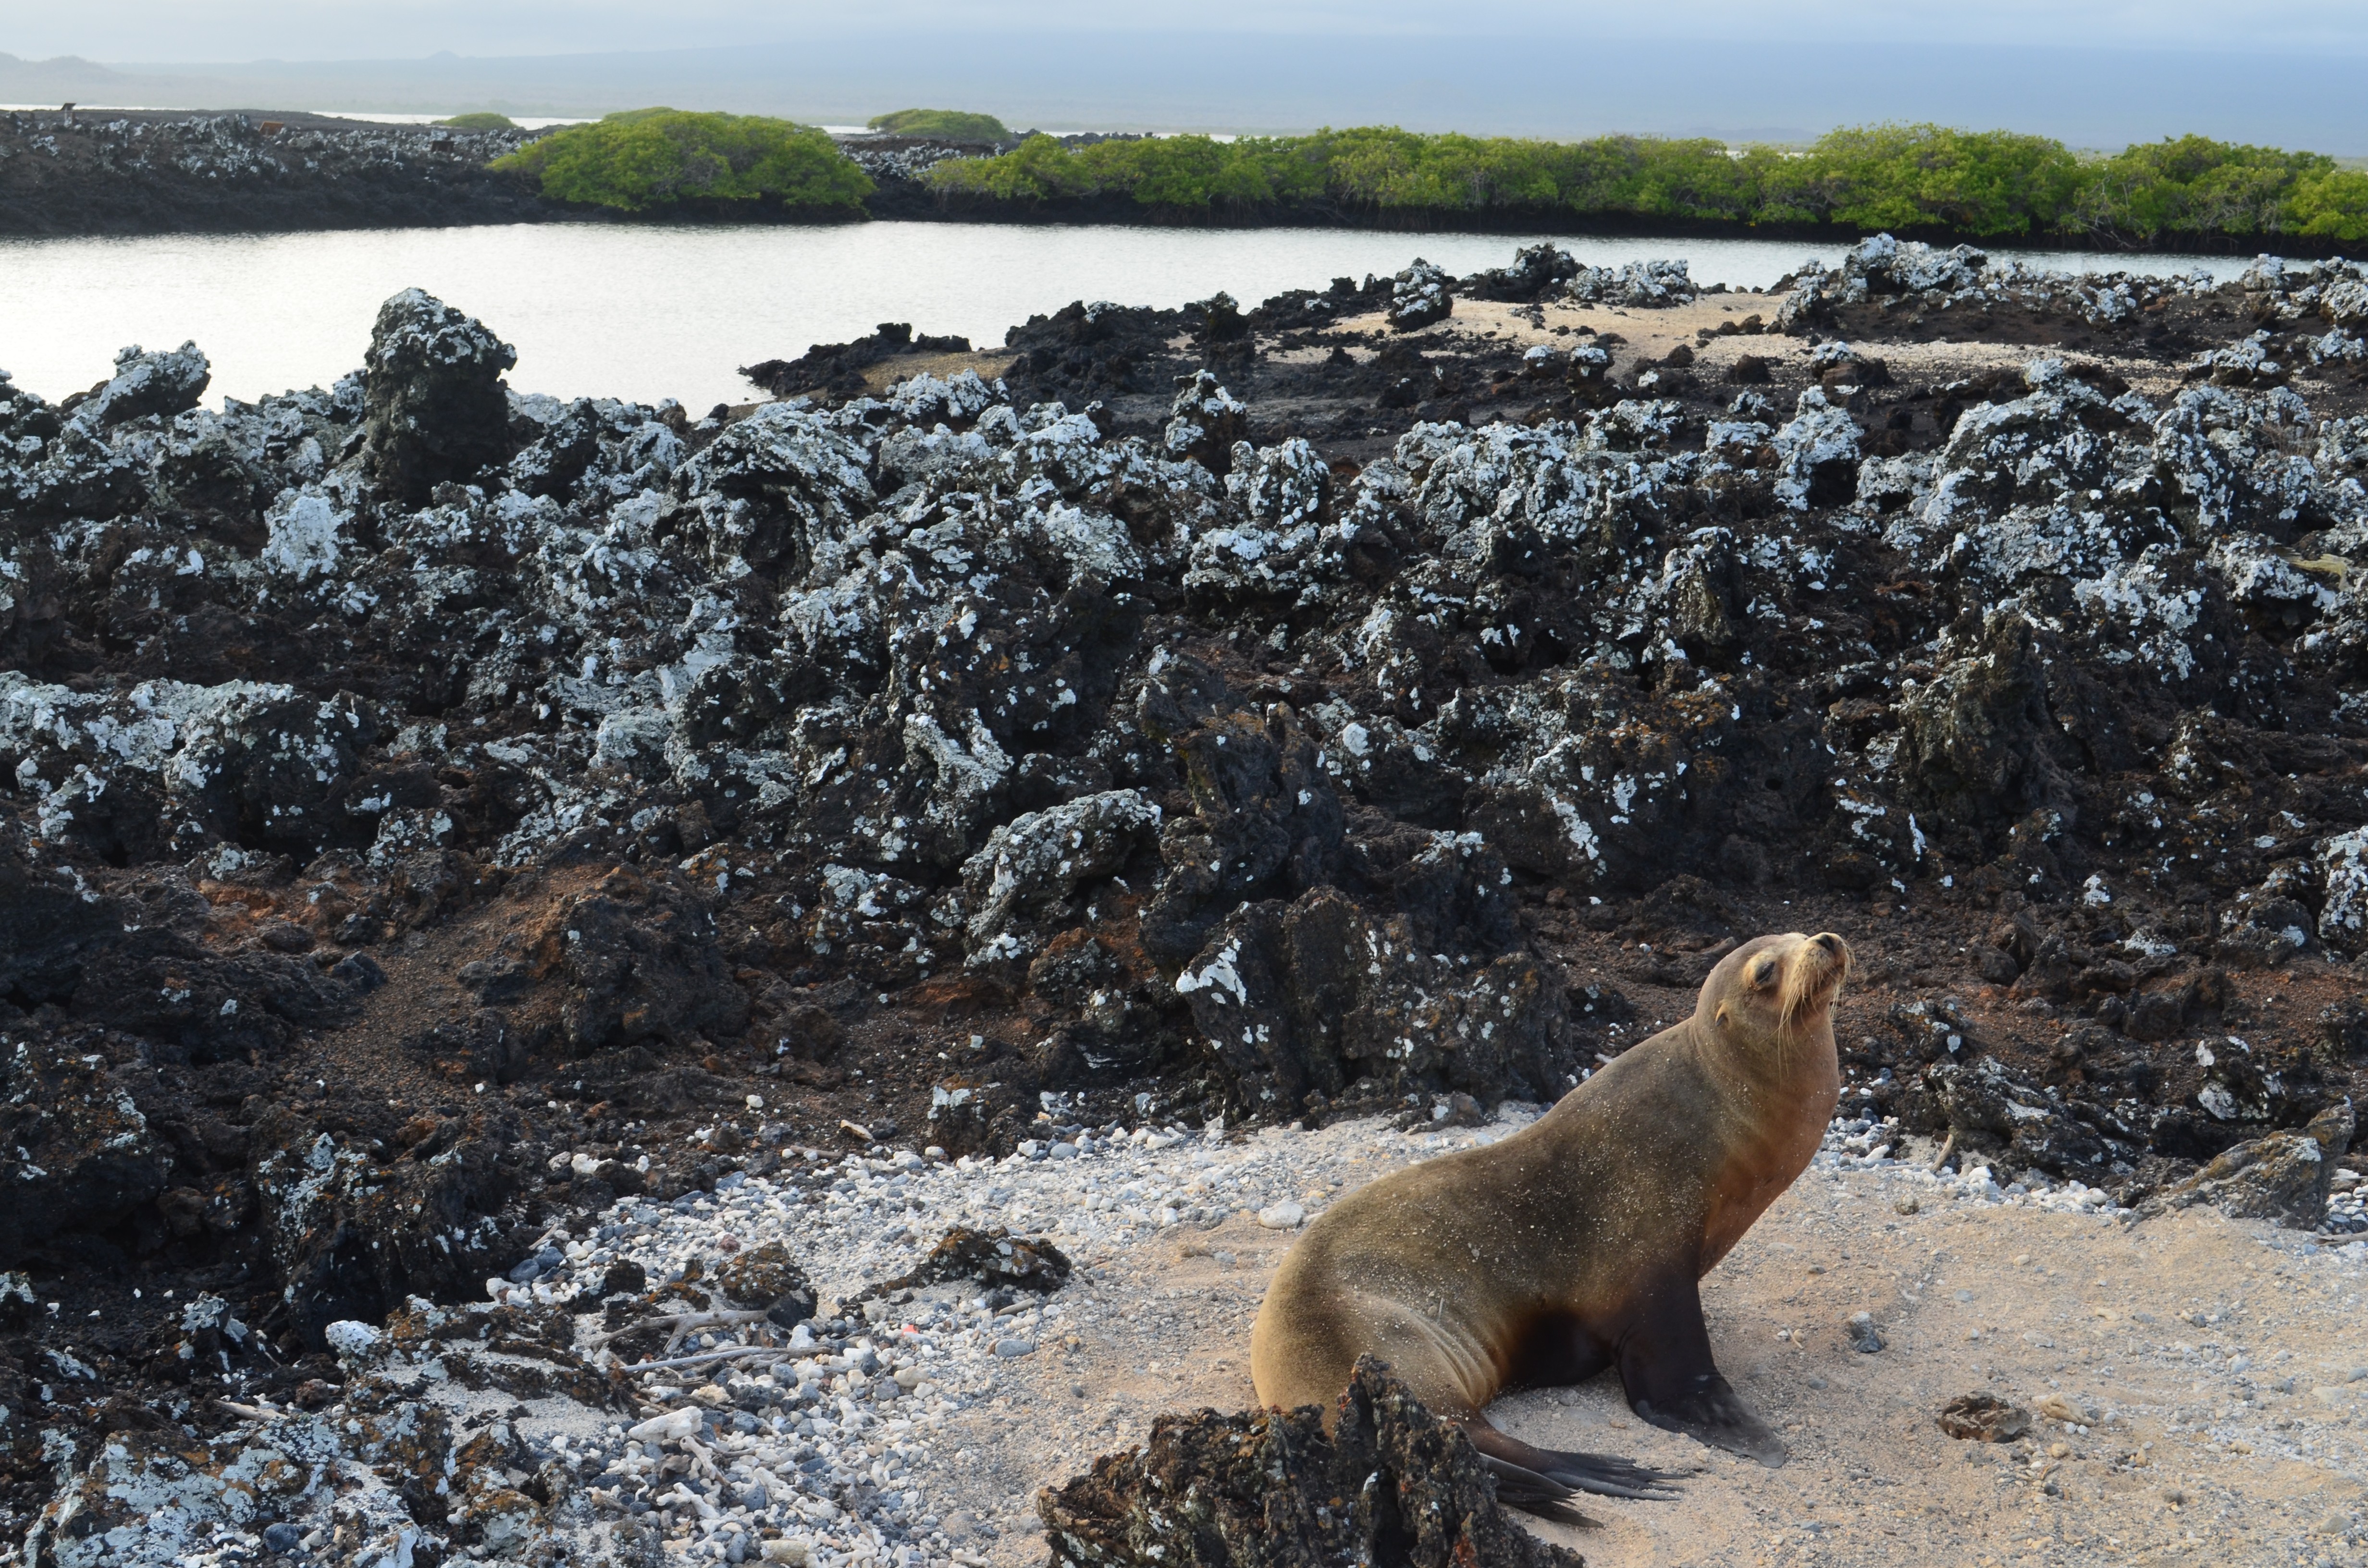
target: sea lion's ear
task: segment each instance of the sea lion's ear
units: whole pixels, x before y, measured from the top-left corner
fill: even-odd
[[[1730,1023],[1729,1007],[1725,1003],[1722,1002],[1716,1010],[1715,1022],[1723,1028]]]

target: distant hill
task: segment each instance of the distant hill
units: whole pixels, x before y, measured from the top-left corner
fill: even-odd
[[[139,102],[143,92],[155,87],[176,94],[187,90],[180,83],[132,75],[79,57],[63,56],[43,61],[30,61],[0,51],[0,102],[48,106],[73,100],[130,105]]]

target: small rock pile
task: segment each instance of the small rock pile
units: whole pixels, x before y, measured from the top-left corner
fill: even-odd
[[[1779,288],[1786,293],[1774,319],[1778,331],[1803,333],[1829,319],[1834,308],[1880,300],[1913,299],[1930,309],[1961,309],[1999,304],[2067,312],[2093,324],[2126,324],[2168,298],[2212,292],[2218,286],[2202,270],[2176,279],[2126,273],[2072,275],[2032,267],[2021,262],[1997,263],[1978,248],[1964,244],[1944,250],[1918,242],[1902,242],[1885,233],[1857,244],[1835,268],[1813,261]]]
[[[1469,1563],[1506,1564],[1509,1568],[1581,1568],[1578,1554],[1530,1535],[1499,1509],[1494,1482],[1461,1431],[1432,1415],[1372,1357],[1362,1357],[1340,1401],[1336,1429],[1326,1435],[1315,1410],[1226,1416],[1211,1412],[1159,1419],[1143,1448],[1099,1460],[1090,1474],[1042,1493],[1039,1504],[1057,1568],[1223,1568],[1239,1564],[1365,1563],[1376,1568],[1443,1568]]]
[[[1452,312],[1453,278],[1442,269],[1418,257],[1395,277],[1387,318],[1390,327],[1399,331],[1412,331],[1445,319]]]
[[[2201,1170],[2145,1202],[2140,1213],[2150,1215],[2205,1203],[2238,1218],[2266,1219],[2309,1230],[2328,1222],[2330,1192],[2336,1163],[2350,1148],[2356,1124],[2349,1102],[2317,1116],[2301,1131],[2275,1133],[2232,1147],[2214,1159]]]
[[[1701,292],[1691,278],[1689,264],[1683,260],[1650,260],[1610,267],[1579,267],[1564,286],[1568,298],[1585,302],[1638,308],[1663,308],[1692,301]]]

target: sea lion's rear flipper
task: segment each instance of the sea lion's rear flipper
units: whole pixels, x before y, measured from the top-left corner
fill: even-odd
[[[1509,1488],[1536,1489],[1541,1483],[1561,1497],[1578,1493],[1640,1500],[1665,1500],[1675,1495],[1669,1489],[1680,1476],[1658,1471],[1611,1455],[1544,1449],[1524,1442],[1490,1426],[1482,1418],[1465,1425],[1465,1431],[1491,1471],[1499,1477],[1499,1499],[1509,1506],[1528,1507]]]
[[[1632,1409],[1644,1420],[1668,1430],[1684,1433],[1705,1444],[1750,1458],[1770,1468],[1782,1466],[1789,1456],[1785,1444],[1738,1396],[1714,1365],[1694,1278],[1690,1273],[1656,1291],[1641,1305],[1633,1326],[1621,1342],[1618,1365]]]
[[[1496,1481],[1497,1499],[1501,1505],[1557,1523],[1578,1528],[1598,1528],[1601,1522],[1577,1510],[1568,1500],[1577,1494],[1574,1489],[1557,1483],[1526,1468],[1484,1452],[1480,1457],[1483,1464]]]

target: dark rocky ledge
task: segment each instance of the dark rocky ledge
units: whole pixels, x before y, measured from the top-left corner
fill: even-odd
[[[538,222],[573,215],[515,177],[490,173],[484,165],[528,139],[515,131],[465,132],[427,126],[388,126],[298,113],[99,110],[69,112],[0,112],[0,234],[40,235],[272,232]]]

